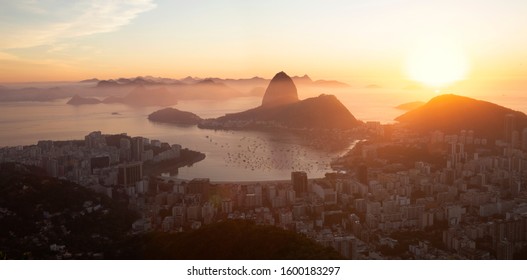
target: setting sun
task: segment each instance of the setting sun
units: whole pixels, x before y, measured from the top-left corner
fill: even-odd
[[[468,69],[468,63],[466,57],[456,45],[438,41],[430,41],[420,45],[416,49],[412,51],[407,60],[407,72],[410,78],[417,81],[432,87],[441,87],[462,79],[466,76]]]

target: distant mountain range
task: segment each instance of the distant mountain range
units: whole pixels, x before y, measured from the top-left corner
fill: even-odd
[[[139,107],[142,106],[168,106],[172,105],[177,104],[177,97],[165,87],[148,88],[141,85],[137,86],[124,97],[108,97],[101,102],[106,103],[121,103]]]
[[[72,97],[76,95],[80,97],[91,98],[96,97],[102,102],[104,98],[112,97],[109,101],[116,101],[128,94],[137,87],[154,88],[164,87],[176,100],[190,100],[203,99],[214,100],[238,97],[261,96],[270,80],[265,78],[257,77],[238,79],[206,78],[188,77],[180,79],[146,76],[102,80],[95,78],[86,79],[81,81],[68,83],[64,82],[54,83],[29,84],[24,88],[0,85],[0,102],[41,101],[50,101]],[[344,88],[349,86],[342,82],[330,80],[312,80],[309,76],[296,76],[292,78],[298,86],[311,87],[317,90],[324,88]],[[161,104],[161,106],[170,106],[174,101],[170,104]],[[134,106],[142,106],[135,102]]]
[[[457,133],[462,130],[472,130],[478,135],[492,139],[499,139],[503,137],[505,128],[505,116],[509,114],[513,116],[514,122],[514,129],[520,131],[527,126],[527,117],[524,113],[488,102],[467,97],[450,94],[435,97],[423,105],[396,118],[396,120],[407,125],[412,128],[422,132],[440,130],[449,133]]]
[[[103,103],[120,103],[138,107],[147,106],[164,106],[177,104],[177,100],[175,96],[164,87],[152,88],[147,88],[143,86],[137,86],[124,97],[119,97],[111,96],[101,100],[96,98],[86,97],[82,97],[78,95],[74,96],[66,103],[72,105],[87,105]]]
[[[98,87],[130,86],[143,85],[182,85],[205,84],[211,84],[215,83],[224,84],[250,84],[259,83],[268,84],[271,80],[255,76],[252,78],[233,79],[211,78],[205,78],[203,79],[189,76],[180,80],[176,79],[145,76],[147,77],[126,78],[122,78],[106,80],[99,80],[95,78],[81,81],[82,82],[96,82]],[[333,80],[317,80],[313,81],[307,74],[303,76],[295,76],[291,78],[296,84],[304,86],[337,87],[349,87],[349,85],[345,83]]]

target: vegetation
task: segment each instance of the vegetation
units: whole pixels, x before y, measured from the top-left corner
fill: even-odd
[[[0,229],[0,251],[7,259],[24,259],[28,258],[45,259],[52,259],[65,255],[74,258],[94,258],[108,246],[125,236],[136,216],[133,212],[129,211],[126,204],[103,196],[71,182],[45,176],[42,171],[36,168],[12,163],[0,165]]]
[[[200,117],[190,112],[182,111],[178,110],[174,108],[166,108],[159,110],[152,113],[147,118],[152,121],[159,122],[179,124],[186,125],[195,125],[202,121]]]
[[[152,233],[135,236],[118,245],[108,253],[108,258],[127,259],[343,259],[340,255],[331,248],[324,247],[305,237],[290,231],[271,226],[256,225],[252,222],[236,220],[222,222],[210,225],[194,231],[174,234],[160,233]]]
[[[136,235],[129,235],[132,223],[137,217],[135,213],[127,209],[127,200],[105,197],[74,183],[45,176],[43,170],[14,163],[0,164],[0,246],[0,259],[53,259],[62,258],[85,259],[278,259],[341,259],[340,255],[331,248],[327,248],[301,235],[271,226],[261,226],[245,221],[228,221],[206,226],[196,231],[173,234],[154,232]]]

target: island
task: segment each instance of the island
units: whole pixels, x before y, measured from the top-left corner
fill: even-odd
[[[321,129],[325,130],[332,129],[351,129],[359,125],[361,122],[357,120],[341,102],[333,95],[322,94],[317,97],[310,98],[303,100],[299,100],[296,86],[292,79],[284,72],[279,72],[272,79],[267,88],[263,97],[261,106],[241,112],[229,114],[215,119],[206,119],[199,123],[199,128],[218,129],[267,129],[271,128],[276,129],[299,130]]]
[[[159,110],[152,113],[148,116],[148,120],[156,122],[169,123],[185,125],[195,125],[199,123],[202,119],[194,113],[183,111],[173,108],[166,108]]]

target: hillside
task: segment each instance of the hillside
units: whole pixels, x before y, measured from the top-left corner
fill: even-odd
[[[327,248],[301,235],[272,226],[259,226],[247,221],[228,221],[205,226],[198,230],[175,234],[156,232],[130,235],[131,224],[139,216],[127,208],[128,204],[125,198],[114,195],[112,199],[96,193],[74,183],[46,176],[44,170],[15,163],[0,164],[0,257],[7,259],[248,259],[341,259],[340,255],[331,248]]]
[[[208,125],[222,125],[237,124],[242,126],[238,128],[250,128],[281,127],[295,129],[308,129],[312,128],[317,129],[348,129],[356,126],[359,122],[335,96],[331,95],[320,95],[320,96],[303,100],[292,104],[269,108],[259,107],[242,112],[233,114],[229,114],[211,121],[207,120],[201,123],[199,127],[208,128]]]
[[[301,235],[272,226],[259,226],[247,221],[238,220],[222,222],[203,227],[194,231],[175,234],[159,233],[152,233],[133,237],[117,246],[116,250],[111,251],[116,253],[109,258],[126,259],[181,259],[204,260],[234,260],[238,259],[246,260],[317,259],[343,259],[340,255],[331,248],[324,247]]]
[[[524,113],[507,108],[488,102],[451,94],[436,96],[424,105],[423,105],[396,118],[396,120],[420,131],[427,131],[440,130],[449,133],[459,132],[461,130],[474,130],[475,135],[478,135],[492,139],[498,139],[503,138],[505,126],[505,116],[511,113],[514,117],[514,129],[520,130],[527,125],[527,117]]]
[[[43,170],[14,163],[0,164],[0,252],[7,259],[47,259],[66,258],[87,259],[103,257],[107,247],[123,238],[136,217],[134,213],[128,210],[126,203],[121,203],[116,199],[110,199],[87,189],[74,183],[46,176]]]
[[[279,72],[271,81],[268,86],[263,97],[261,106],[241,112],[230,114],[214,119],[203,120],[198,127],[204,128],[221,129],[248,129],[271,128],[304,129],[349,129],[355,127],[360,123],[349,111],[335,96],[323,94],[317,97],[307,99],[299,101],[297,91],[293,80],[283,72]]]

